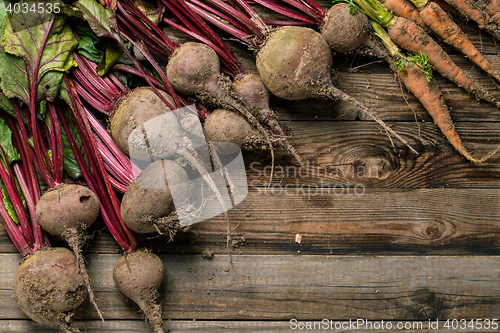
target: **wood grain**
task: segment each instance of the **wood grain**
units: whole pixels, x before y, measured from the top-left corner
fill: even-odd
[[[315,188],[309,194],[306,189],[288,189],[280,194],[274,188],[255,188],[247,197],[245,201],[229,212],[234,229],[232,235],[238,243],[234,253],[253,254],[291,254],[299,252],[303,254],[369,254],[468,254],[499,254],[500,246],[498,236],[500,232],[500,191],[496,189],[448,189],[382,190],[366,189],[363,194],[352,191],[341,195],[332,191],[329,195],[325,190],[314,195]],[[208,250],[220,255],[226,253],[226,223],[221,215],[197,224],[188,233],[178,233],[173,242],[167,244],[164,237],[149,239],[145,236],[141,237],[141,243],[164,253],[193,253],[200,254]],[[107,230],[97,233],[88,250],[91,253],[119,253],[120,249]],[[17,253],[4,231],[0,226],[0,252],[5,253]],[[296,234],[303,236],[300,244],[295,241]],[[104,228],[101,223],[92,228]],[[63,245],[59,240],[54,245]]]
[[[295,325],[299,325],[288,321],[202,321],[198,320],[194,321],[184,321],[170,320],[164,323],[164,329],[170,333],[192,332],[215,333],[230,331],[231,332],[265,332],[270,333],[293,332],[299,331]],[[323,330],[328,330],[333,325],[333,330],[337,332],[374,332],[373,327],[391,327],[394,331],[400,324],[400,327],[413,327],[416,329],[404,329],[404,333],[434,333],[438,329],[451,331],[445,327],[447,321],[392,321],[376,322],[372,321],[368,322],[359,322],[355,321],[334,321],[326,326],[320,326],[320,322],[311,322],[303,321],[302,325],[317,325],[316,328],[323,327]],[[103,323],[99,321],[88,321],[76,323],[80,328],[88,333],[143,333],[149,331],[146,323],[138,320],[122,320],[118,321],[114,320],[108,320]],[[0,321],[0,332],[5,333],[23,333],[27,332],[44,333],[52,333],[57,331],[54,329],[49,329],[39,324],[28,321],[16,320],[10,322]],[[459,331],[463,333],[477,333],[478,329],[465,328]],[[459,321],[454,323],[451,319],[450,325],[463,325]],[[379,329],[378,332],[390,332],[390,330],[385,330]],[[486,321],[479,323],[486,326]],[[466,325],[470,325],[470,321],[466,321]],[[335,329],[336,325],[340,329]],[[345,329],[340,328],[344,325]]]
[[[247,278],[230,271],[227,256],[215,256],[212,260],[190,255],[161,255],[165,268],[165,278],[160,291],[164,318],[191,320],[274,320],[285,321],[294,318],[305,320],[345,320],[357,318],[376,320],[419,320],[457,318],[498,318],[500,314],[500,256],[459,256],[339,256],[275,255],[235,256],[235,266],[252,277]],[[88,259],[88,269],[102,310],[106,319],[140,319],[136,306],[128,301],[116,290],[110,273],[119,255],[90,255]],[[19,260],[19,255],[2,254],[0,258],[0,263],[3,269],[0,275],[0,320],[26,319],[12,298],[12,277]],[[75,315],[81,319],[98,319],[92,307],[86,306]]]

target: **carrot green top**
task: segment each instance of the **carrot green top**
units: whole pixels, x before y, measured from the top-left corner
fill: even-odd
[[[375,35],[379,37],[382,43],[392,57],[399,55],[400,51],[399,47],[398,46],[390,37],[387,32],[379,23],[374,21],[375,20],[370,20],[370,23],[375,33]]]
[[[377,22],[386,28],[392,26],[396,20],[393,14],[388,11],[378,0],[353,0],[361,9],[361,10],[373,20]]]
[[[416,7],[419,9],[425,6],[429,3],[429,0],[410,0],[415,6]]]

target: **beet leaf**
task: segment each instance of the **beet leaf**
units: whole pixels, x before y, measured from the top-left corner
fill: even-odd
[[[75,32],[79,37],[77,49],[79,54],[96,63],[100,62],[102,58],[104,53],[101,49],[101,38],[99,38],[85,22],[81,22],[75,26]]]
[[[57,95],[62,79],[62,73],[67,71],[76,64],[73,59],[72,50],[77,46],[77,41],[66,22],[66,17],[47,13],[33,13],[29,12],[25,14],[21,12],[13,15],[6,20],[3,33],[2,45],[5,52],[0,60],[0,67],[1,87],[7,97],[18,97],[28,105],[32,106],[44,96],[52,102]],[[23,60],[9,56],[5,53],[20,57]],[[24,1],[31,6],[35,2],[29,1]]]
[[[0,154],[0,159],[6,169],[7,167],[7,163],[12,163],[21,160],[21,157],[17,151],[13,144],[12,131],[3,120],[0,120],[0,145],[5,153],[6,161],[4,155],[5,154]],[[19,219],[12,203],[7,189],[3,181],[0,181],[0,189],[2,193],[4,206],[9,215],[16,224],[19,224]],[[16,179],[14,179],[23,207],[26,208],[26,203],[24,197],[21,193],[21,189],[20,189]]]
[[[107,37],[112,38],[116,40],[121,38],[117,32],[117,28],[116,19],[114,14],[112,10],[104,7],[94,0],[79,0],[76,4],[77,8],[83,13],[85,19],[89,24],[92,30],[100,37]]]

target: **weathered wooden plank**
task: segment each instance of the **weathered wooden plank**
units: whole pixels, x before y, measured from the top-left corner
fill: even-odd
[[[234,256],[236,267],[242,272],[249,274],[250,279],[230,271],[227,256],[216,256],[211,260],[189,255],[161,255],[165,268],[165,279],[160,291],[164,318],[176,319],[217,320],[274,320],[285,321],[295,318],[303,320],[344,320],[362,318],[372,320],[428,320],[458,318],[500,318],[500,256],[479,257],[471,256],[450,257],[432,256],[302,256],[296,255],[278,256]],[[111,272],[119,255],[88,255],[88,268],[104,317],[111,320],[140,318],[136,306],[126,301],[113,284]],[[12,298],[12,277],[19,259],[18,255],[2,254],[0,258],[0,265],[3,269],[0,274],[0,320],[26,319]],[[81,319],[97,319],[92,307],[86,306],[75,315]]]
[[[289,122],[289,127],[292,133],[291,141],[305,161],[309,162],[309,168],[292,167],[292,171],[302,170],[300,177],[288,177],[295,172],[284,172],[285,178],[279,180],[285,183],[298,181],[300,184],[325,182],[331,184],[359,183],[369,187],[412,188],[450,186],[455,187],[496,187],[498,182],[498,162],[500,157],[499,153],[483,164],[473,165],[455,151],[434,124],[396,124],[393,128],[409,142],[421,154],[416,156],[395,139],[389,139],[385,133],[380,131],[375,123],[346,122]],[[477,123],[456,124],[457,131],[461,134],[464,145],[476,156],[482,156],[495,149],[500,143],[500,128],[497,124]],[[256,173],[247,175],[255,180],[258,168],[266,168],[267,179],[262,172],[258,180],[261,184],[269,180],[270,162],[261,162],[248,169]],[[289,166],[297,165],[293,159],[289,158],[285,161],[278,161],[278,165],[286,171]],[[282,178],[278,166],[275,178]],[[248,164],[252,165],[249,159]]]
[[[410,152],[408,148],[396,139],[388,136],[376,123],[356,121],[345,122],[333,121],[302,122],[285,122],[291,134],[290,140],[307,164],[301,168],[294,159],[285,151],[277,149],[274,181],[283,183],[312,184],[340,185],[357,184],[372,188],[464,187],[489,188],[499,187],[500,163],[500,153],[484,163],[474,165],[458,154],[434,123],[419,124],[415,123],[393,123],[393,128],[419,152],[418,157]],[[467,149],[476,157],[481,157],[500,146],[500,123],[457,123],[456,127]],[[247,153],[244,157],[248,179],[258,185],[265,184],[269,179],[271,165],[270,154],[266,152],[262,154]]]
[[[256,196],[251,195],[230,214],[231,219],[238,227],[232,232],[236,240],[243,238],[244,242],[235,251],[239,253],[339,253],[414,253],[431,254],[498,253],[499,247],[498,239],[500,206],[498,204],[498,190],[487,193],[474,190],[453,191],[443,190],[420,190],[404,192],[394,191],[367,191],[363,196],[349,195],[338,196],[325,194],[308,200],[307,194],[282,195],[273,195],[271,189]],[[179,234],[173,244],[162,249],[169,252],[184,251],[195,251],[199,253],[208,250],[218,253],[225,253],[225,224],[221,216],[196,225],[190,234]],[[295,240],[298,233],[302,238],[300,244]],[[458,205],[455,200],[461,201]]]
[[[306,327],[312,327],[306,331],[314,331],[357,332],[371,332],[375,331],[385,333],[397,329],[409,333],[428,333],[435,332],[439,329],[448,331],[452,331],[453,327],[466,327],[459,332],[468,333],[477,333],[478,329],[467,328],[467,324],[481,329],[487,325],[487,321],[474,321],[470,324],[470,320],[463,322],[451,320],[448,324],[444,321],[362,321],[363,319],[348,321],[333,321],[325,318],[326,322],[320,321],[311,322],[303,321],[297,323],[288,321],[203,321],[185,321],[169,320],[164,323],[164,329],[170,333],[192,332],[215,333],[228,331],[235,332],[251,332],[274,333],[304,331]],[[89,321],[74,323],[83,331],[90,333],[142,333],[149,332],[147,324],[141,321],[123,321],[109,320],[104,323],[100,321]],[[23,333],[27,332],[46,333],[54,333],[57,329],[49,329],[42,325],[33,322],[18,320],[10,321],[0,320],[0,333]],[[490,328],[486,331],[494,331],[495,324],[490,321]],[[444,327],[449,324],[450,328]]]
[[[421,125],[406,123],[396,123],[393,128],[419,152],[418,156],[413,154],[397,140],[388,137],[375,123],[357,122],[324,122],[293,122],[287,123],[292,135],[290,140],[306,163],[302,168],[296,161],[284,152],[277,151],[276,165],[273,179],[275,184],[296,184],[296,186],[316,185],[331,186],[340,185],[345,186],[359,184],[372,188],[462,187],[493,188],[498,187],[500,154],[495,155],[483,164],[472,164],[459,155],[435,125],[429,123]],[[500,143],[500,128],[497,124],[479,123],[461,123],[455,126],[467,148],[474,156],[483,156],[497,148]],[[268,152],[260,155],[252,154],[245,155],[247,180],[255,186],[262,186],[270,181],[271,163]]]
[[[353,189],[341,195],[338,187],[329,193],[324,189],[291,188],[253,188],[245,200],[230,212],[230,218],[235,228],[232,233],[237,244],[236,253],[253,254],[289,254],[299,252],[305,254],[341,254],[345,253],[362,254],[368,253],[387,254],[478,254],[483,253],[498,254],[500,250],[498,238],[500,231],[500,191],[496,189],[433,189],[401,190],[380,190],[366,189],[362,192]],[[200,254],[206,251],[222,254],[226,253],[226,223],[221,215],[193,226],[189,233],[178,233],[174,242],[167,244],[164,236],[151,239],[145,236],[141,237],[141,243],[165,253],[193,253]],[[97,233],[87,252],[94,253],[119,253],[120,249],[107,230]],[[0,253],[17,253],[9,240],[4,228],[0,225]],[[295,241],[296,234],[303,236],[300,244]],[[92,230],[104,228],[103,224],[97,224]],[[53,244],[64,245],[59,241]]]

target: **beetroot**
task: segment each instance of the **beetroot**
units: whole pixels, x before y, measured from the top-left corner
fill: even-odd
[[[126,141],[124,137],[117,141],[128,142],[128,151],[131,155],[131,159],[144,159],[148,164],[156,160],[181,158],[197,171],[215,195],[221,206],[223,212],[228,210],[226,203],[209,173],[208,166],[199,156],[196,145],[193,141],[194,137],[185,131],[183,125],[189,128],[189,120],[181,125],[180,119],[183,115],[177,116],[148,88],[134,90],[116,108],[115,113],[111,120],[111,128],[129,128],[121,134],[129,135]],[[154,214],[147,214],[139,209],[134,212],[121,211],[129,221],[142,216],[142,220],[131,225],[132,229],[150,232],[157,229],[160,216],[158,208]],[[152,179],[144,182],[149,183],[155,181],[165,185],[166,177],[161,168],[151,168],[151,176],[146,176],[145,179]],[[145,222],[147,218],[154,223],[147,228],[138,226],[137,223]],[[174,177],[174,183],[183,180],[185,176]],[[172,213],[167,207],[163,207],[164,212]],[[184,193],[176,197],[184,197]],[[149,207],[155,206],[154,201]],[[141,97],[145,92],[147,97]],[[131,219],[127,217],[130,212]],[[155,196],[149,197],[156,200]],[[150,112],[157,109],[158,112]]]
[[[258,53],[256,59],[257,68],[266,87],[275,95],[282,98],[292,100],[298,100],[312,98],[339,99],[346,101],[355,106],[373,119],[389,133],[393,135],[410,148],[414,153],[418,154],[408,143],[408,142],[390,128],[377,116],[365,106],[333,85],[331,76],[332,64],[332,57],[327,43],[319,33],[309,28],[290,26],[283,26],[272,34]]]
[[[36,212],[38,220],[43,229],[53,235],[57,235],[63,239],[67,240],[71,247],[78,243],[78,239],[82,237],[82,231],[86,230],[96,219],[99,214],[99,203],[95,194],[89,189],[83,186],[71,184],[63,184],[48,190],[40,199],[36,207]]]
[[[170,188],[177,185],[175,193],[177,198],[184,197],[188,200],[190,189],[186,184],[189,179],[185,170],[172,160],[160,160],[153,163],[140,173],[140,174],[129,186],[123,198],[121,208],[121,213],[123,220],[128,227],[133,230],[140,233],[152,233],[157,232],[162,233],[166,232],[175,233],[178,222],[175,218],[175,207]]]
[[[309,28],[287,26],[280,28],[272,34],[257,55],[256,60],[257,69],[266,87],[275,95],[283,99],[296,100],[307,99],[317,97],[337,97],[338,93],[332,84],[330,72],[332,64],[332,57],[328,45],[320,34]]]
[[[35,208],[38,221],[41,227],[46,231],[65,240],[74,252],[77,259],[76,263],[85,281],[90,298],[90,301],[102,319],[102,315],[96,303],[94,293],[90,285],[90,280],[85,265],[85,261],[82,254],[82,246],[87,242],[86,230],[98,217],[100,210],[99,202],[96,195],[89,189],[83,186],[71,184],[61,184],[56,187],[49,189],[40,199]]]
[[[266,147],[265,141],[260,133],[256,131],[254,127],[242,116],[235,112],[223,109],[215,109],[212,113],[205,121],[203,126],[206,140],[209,143],[216,142],[220,152],[223,154],[232,154],[237,153],[240,149],[249,150],[265,149]],[[231,144],[223,144],[225,143],[233,143]]]
[[[212,23],[238,39],[244,44],[250,44],[253,49],[257,51],[256,60],[257,68],[263,82],[270,92],[281,98],[292,100],[298,100],[312,98],[339,99],[352,104],[374,120],[387,131],[409,147],[412,152],[419,154],[403,138],[390,128],[370,110],[353,98],[333,86],[331,81],[332,59],[328,44],[320,34],[311,29],[297,26],[285,26],[275,30],[270,28],[244,0],[234,0],[233,5],[215,0],[207,0],[231,19],[236,21],[239,26],[220,20],[213,20],[213,11],[207,7],[190,2],[190,6],[196,6],[196,11],[202,15],[206,21]],[[324,10],[312,0],[309,4],[298,2],[290,2],[289,4],[302,10],[313,17],[312,21],[306,18],[309,24],[322,22],[325,16]],[[277,3],[263,1],[259,3],[272,9],[280,7]],[[302,15],[292,14],[295,18]],[[252,32],[250,37],[248,31]]]
[[[274,152],[269,133],[247,109],[243,104],[236,100],[231,95],[231,83],[224,80],[220,73],[220,64],[219,59],[215,51],[207,45],[193,42],[188,42],[179,47],[170,58],[166,69],[166,73],[169,80],[174,88],[181,93],[188,95],[195,95],[202,100],[218,106],[224,108],[232,109],[243,114],[249,122],[263,134],[270,148],[272,158],[274,163]]]
[[[87,294],[84,278],[80,273],[75,255],[66,248],[48,248],[36,252],[26,257],[16,270],[14,277],[14,298],[25,314],[38,323],[47,324],[58,324],[62,332],[80,332],[76,328],[70,327],[70,321],[73,315],[73,311],[85,301]]]
[[[164,333],[160,306],[157,302],[158,294],[157,290],[161,284],[164,276],[164,267],[162,261],[157,256],[150,252],[139,250],[138,251],[122,255],[117,261],[113,270],[113,279],[118,289],[127,297],[137,303],[143,312],[147,320],[151,325],[155,333]]]
[[[235,92],[243,102],[253,110],[256,117],[262,124],[267,124],[272,129],[275,134],[279,136],[282,141],[283,146],[292,154],[301,165],[305,164],[296,150],[286,138],[283,130],[278,121],[276,113],[269,107],[270,93],[262,81],[259,75],[250,73],[244,73],[244,74],[237,76],[233,84]]]
[[[352,15],[350,11],[350,4],[344,2],[340,2],[331,7],[326,13],[323,22],[320,26],[320,30],[321,34],[330,47],[333,52],[346,53],[356,51],[367,55],[376,57],[392,63],[393,61],[388,52],[382,45],[379,40],[375,37],[367,15],[358,10]],[[362,46],[366,46],[364,49]]]
[[[125,96],[116,104],[110,119],[109,126],[109,130],[114,140],[118,146],[126,155],[130,155],[129,146],[129,137],[134,129],[141,126],[147,121],[162,115],[171,110],[166,104],[162,102],[153,90],[149,87],[139,87]],[[150,156],[140,154],[140,150],[136,149],[134,158],[149,161]],[[165,98],[173,103],[173,99],[168,94],[161,92]]]
[[[329,9],[325,16],[323,25],[321,25],[320,30],[323,37],[333,51],[344,53],[355,50],[365,43],[369,38],[369,32],[371,29],[367,16],[358,9],[355,14],[351,14],[349,9],[351,5],[344,2],[336,4]]]

